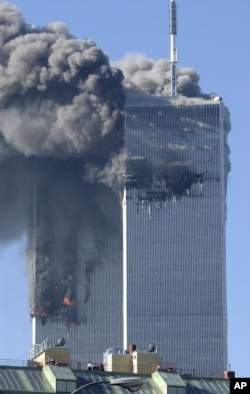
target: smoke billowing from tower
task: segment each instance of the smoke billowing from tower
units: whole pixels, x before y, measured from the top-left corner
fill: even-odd
[[[74,303],[76,298],[74,286],[79,234],[85,232],[88,227],[105,225],[107,230],[116,224],[109,224],[110,220],[93,201],[90,188],[84,184],[97,177],[99,182],[105,182],[106,172],[112,173],[112,162],[121,153],[123,145],[123,112],[124,96],[121,71],[110,66],[107,56],[95,44],[92,40],[77,40],[70,35],[65,25],[57,23],[41,28],[36,28],[26,25],[20,12],[13,6],[1,3],[0,8],[1,77],[0,82],[0,176],[1,181],[0,198],[0,211],[1,215],[0,234],[1,242],[10,241],[26,230],[28,235],[28,257],[31,276],[31,312],[44,316],[51,313],[58,305]],[[59,244],[61,252],[61,271],[56,273],[53,261],[55,257],[55,244]],[[101,246],[94,234],[99,233],[89,229],[93,234],[94,259],[100,258]],[[62,234],[56,240],[52,229],[56,224],[62,227]],[[97,216],[96,222],[89,226],[89,215],[94,209]],[[94,269],[94,263],[91,269],[85,268],[89,276]],[[84,213],[85,230],[80,224]],[[59,216],[55,218],[55,206]]]
[[[78,40],[71,35],[64,24],[56,23],[40,28],[27,25],[18,9],[4,2],[0,6],[0,217],[0,242],[11,242],[26,231],[28,237],[27,252],[31,281],[31,305],[32,313],[41,317],[43,324],[48,316],[55,314],[66,306],[71,308],[71,320],[77,320],[76,271],[82,264],[85,290],[84,299],[88,303],[91,291],[91,276],[103,264],[108,255],[107,249],[110,241],[115,239],[120,246],[121,236],[119,193],[124,181],[126,162],[124,150],[124,98],[146,98],[169,97],[171,92],[171,63],[166,60],[153,60],[141,55],[128,55],[112,67],[103,51],[91,40]],[[198,74],[193,69],[179,68],[178,73],[178,95],[185,101],[187,97],[205,97],[200,91]],[[102,203],[103,195],[109,195],[111,207],[117,212],[113,217]],[[86,260],[79,262],[80,249],[86,251]],[[60,260],[60,264],[54,265],[54,259]],[[96,183],[104,184],[97,189]],[[54,228],[60,229],[59,235]]]

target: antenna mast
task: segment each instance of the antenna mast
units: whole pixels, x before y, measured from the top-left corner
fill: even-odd
[[[177,17],[176,4],[175,0],[170,0],[170,52],[171,74],[171,97],[175,98],[177,94],[177,80],[176,76],[177,60],[177,51],[175,42],[177,34]]]

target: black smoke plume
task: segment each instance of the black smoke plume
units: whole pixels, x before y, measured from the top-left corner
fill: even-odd
[[[121,153],[123,146],[123,119],[124,93],[122,83],[123,76],[120,70],[110,66],[108,58],[92,40],[78,40],[71,35],[64,24],[56,23],[40,28],[27,25],[18,8],[3,2],[0,6],[0,178],[0,239],[2,243],[10,241],[18,237],[26,230],[28,238],[28,258],[31,286],[31,303],[32,313],[44,317],[63,304],[74,304],[76,295],[75,290],[76,272],[79,250],[79,235],[86,236],[88,226],[89,216],[86,212],[93,210],[93,197],[90,190],[85,183],[92,180],[92,173],[98,173],[98,181],[105,183],[106,169],[112,172],[112,162]],[[99,208],[99,217],[95,225],[104,225],[110,221]],[[88,258],[94,253],[93,260],[100,257],[91,249]],[[54,264],[54,260],[60,260],[60,264]],[[84,227],[83,211],[86,218]]]

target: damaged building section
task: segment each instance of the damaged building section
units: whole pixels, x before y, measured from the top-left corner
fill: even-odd
[[[134,199],[137,205],[137,212],[145,205],[165,206],[169,202],[179,202],[183,197],[190,198],[202,198],[207,196],[208,190],[204,184],[211,181],[211,178],[215,177],[213,169],[213,161],[219,153],[215,143],[218,125],[219,113],[227,115],[223,105],[219,105],[210,101],[209,106],[207,101],[199,101],[199,105],[178,105],[178,99],[176,105],[142,105],[126,105],[126,126],[129,132],[126,136],[126,147],[128,154],[126,165],[127,172],[124,177],[127,194],[127,199]]]
[[[106,185],[85,183],[82,177],[84,161],[73,159],[31,159],[30,164],[33,169],[33,209],[29,213],[29,228],[31,233],[28,239],[28,261],[31,278],[30,296],[31,304],[31,317],[36,319],[43,327],[51,322],[61,323],[69,334],[73,327],[86,323],[90,318],[88,309],[93,297],[92,296],[93,283],[96,271],[104,269],[109,253],[108,249],[111,242],[116,238],[118,247],[122,247],[119,241],[120,227],[119,211],[114,215],[108,214],[106,205],[112,197],[119,210],[119,198]],[[113,205],[112,211],[116,210]]]
[[[194,185],[198,184],[201,191],[204,183],[205,175],[206,171],[199,174],[190,174],[184,173],[178,176],[166,179],[159,179],[154,183],[151,179],[144,176],[140,174],[126,174],[126,181],[125,185],[127,190],[131,189],[135,189],[139,190],[137,200],[136,200],[138,204],[151,203],[160,204],[172,201],[175,202],[183,196],[191,196],[191,190]]]

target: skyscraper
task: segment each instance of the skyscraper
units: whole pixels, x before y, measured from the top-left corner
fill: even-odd
[[[202,373],[221,372],[226,368],[227,358],[226,262],[225,251],[226,181],[229,167],[227,142],[228,122],[227,111],[221,101],[194,99],[181,104],[176,100],[170,104],[153,104],[127,105],[125,119],[125,143],[127,155],[124,196],[122,207],[120,197],[105,185],[85,184],[81,178],[81,161],[40,161],[36,164],[35,213],[36,226],[35,263],[37,283],[48,283],[40,294],[39,286],[35,286],[37,305],[34,305],[34,343],[39,343],[46,338],[53,340],[63,335],[72,350],[72,360],[85,363],[88,359],[102,361],[102,351],[111,347],[127,348],[129,343],[135,343],[140,350],[146,349],[149,343],[154,343],[164,362],[174,364],[182,370],[195,370]],[[39,231],[51,234],[46,248],[48,255],[39,255]],[[43,282],[39,276],[47,273],[46,266],[54,268],[48,275],[49,280]],[[44,214],[45,205],[50,211],[50,224]],[[39,296],[44,308],[39,307]]]
[[[28,205],[32,206],[28,214],[28,255],[31,289],[31,312],[33,327],[33,345],[39,350],[39,344],[48,338],[53,345],[57,337],[65,336],[73,362],[102,362],[102,353],[107,348],[127,348],[131,342],[143,351],[153,342],[164,362],[175,363],[180,370],[207,372],[222,372],[227,366],[227,331],[225,255],[226,183],[229,166],[227,140],[228,125],[227,112],[220,97],[203,95],[198,85],[198,77],[193,69],[177,69],[177,52],[175,41],[177,33],[175,0],[170,0],[170,61],[154,61],[143,58],[124,60],[120,70],[110,67],[107,57],[89,40],[74,40],[66,33],[41,30],[40,41],[48,40],[43,58],[50,59],[47,72],[39,54],[27,64],[33,76],[34,63],[43,76],[41,85],[25,71],[22,81],[34,81],[31,91],[23,95],[29,87],[20,88],[20,101],[10,100],[20,119],[21,131],[17,130],[10,153],[18,151],[27,166]],[[37,32],[30,34],[30,27],[20,26],[19,37],[14,48],[23,61],[22,49],[29,40],[39,40]],[[127,99],[124,124],[124,95]],[[9,96],[5,106],[8,120]]]
[[[221,102],[211,100],[207,101],[198,100],[187,104],[159,105],[147,103],[143,105],[128,105],[126,109],[126,147],[128,154],[126,197],[124,201],[124,240],[127,289],[127,298],[124,342],[135,343],[144,350],[150,342],[155,343],[163,359],[170,363],[176,363],[178,368],[205,372],[222,371],[226,368],[227,358],[227,332],[225,250],[226,186],[227,173],[229,168],[226,138],[228,127],[227,112]]]
[[[37,159],[32,162],[33,170],[33,208],[31,215],[29,253],[29,270],[31,274],[31,313],[32,319],[33,341],[32,355],[41,349],[40,344],[48,338],[53,345],[58,337],[65,337],[67,346],[71,347],[71,357],[72,363],[87,363],[90,359],[102,363],[102,354],[106,347],[122,345],[122,239],[121,208],[118,196],[107,186],[99,184],[90,184],[83,181],[83,164],[81,160]]]

